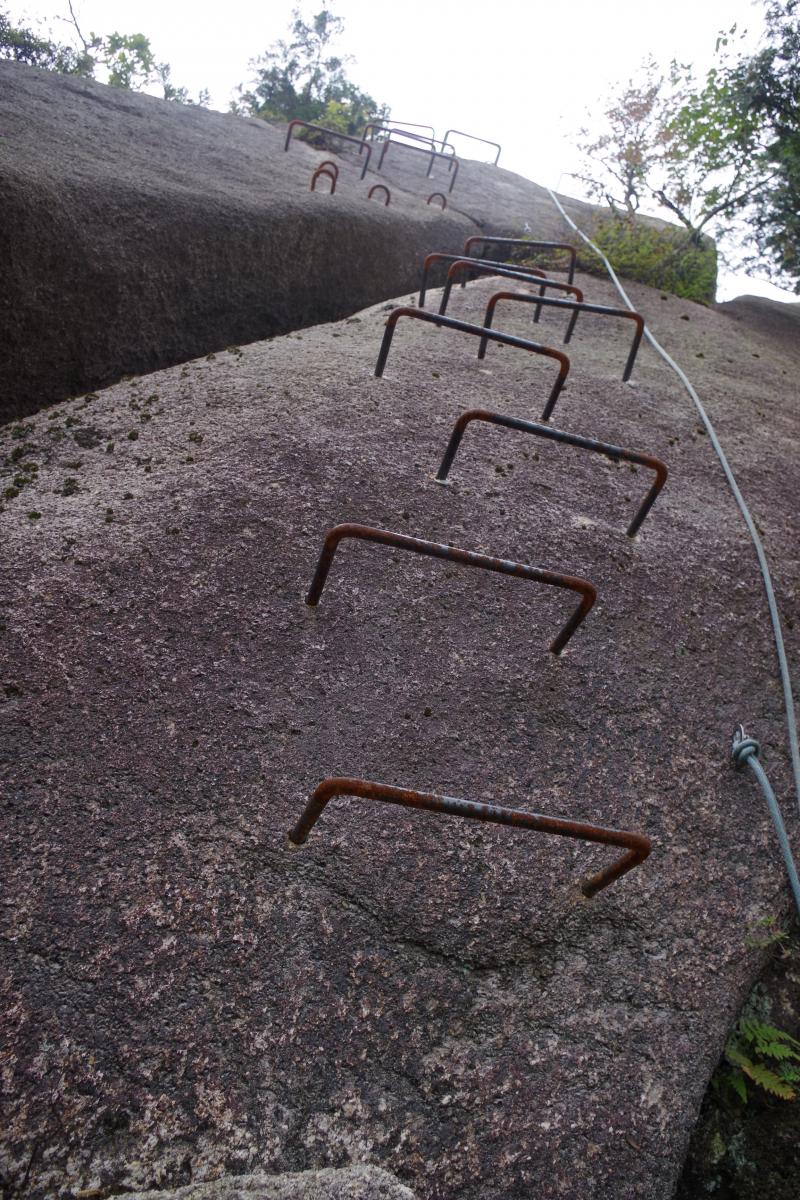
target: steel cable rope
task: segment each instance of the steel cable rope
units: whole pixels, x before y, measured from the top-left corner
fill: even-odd
[[[773,586],[764,548],[751,514],[740,490],[713,426],[692,384],[682,369],[663,348],[645,324],[644,336],[654,349],[679,377],[694,404],[711,442],[748,530],[757,555],[769,609],[780,673],[786,716],[792,769],[798,808],[800,813],[800,749],[790,673]],[[780,809],[768,779],[758,759],[759,743],[753,738],[747,737],[741,725],[734,734],[731,753],[736,767],[749,766],[763,791],[774,823],[796,907],[800,916],[800,882]],[[549,196],[568,224],[600,258],[617,290],[629,309],[635,310],[607,257],[571,219],[553,191],[548,187]]]

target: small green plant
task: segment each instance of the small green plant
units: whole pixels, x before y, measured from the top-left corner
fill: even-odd
[[[748,1100],[747,1080],[772,1096],[788,1101],[795,1100],[797,1093],[796,1086],[800,1081],[800,1042],[786,1032],[752,1017],[745,1017],[740,1019],[727,1042],[723,1057],[728,1069],[721,1074],[721,1082],[735,1093],[745,1104]]]
[[[612,210],[611,215],[598,217],[591,232],[595,243],[603,251],[619,274],[692,301],[707,304],[714,302],[716,287],[717,259],[714,244],[708,238],[694,243],[685,230],[652,224]],[[580,245],[578,255],[579,267],[591,273],[605,273],[604,267],[592,252]]]
[[[745,940],[745,944],[748,948],[763,949],[788,940],[790,935],[779,927],[775,915],[770,915],[762,918],[750,925]]]

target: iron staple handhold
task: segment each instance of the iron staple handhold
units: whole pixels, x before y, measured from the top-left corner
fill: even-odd
[[[321,164],[312,175],[310,186],[310,190],[315,191],[317,180],[323,176],[328,177],[331,183],[330,194],[334,194],[336,190],[336,186],[338,178],[338,168],[335,175],[325,164]]]
[[[604,455],[616,461],[622,460],[638,464],[653,470],[656,474],[655,480],[626,531],[629,537],[635,536],[652,507],[668,476],[668,467],[660,460],[652,456],[546,426],[485,410],[475,409],[463,413],[456,422],[436,477],[437,482],[445,482],[467,426],[472,421],[482,421],[584,449]]]
[[[566,300],[553,297],[533,296],[521,293],[500,292],[491,296],[488,301],[483,323],[486,328],[492,328],[495,309],[498,302],[504,300],[535,304],[537,308],[537,315],[542,306],[547,306],[571,310],[573,314],[568,325],[563,341],[566,345],[570,342],[579,313],[584,312],[615,317],[634,321],[636,328],[622,377],[623,382],[627,382],[631,376],[644,332],[645,323],[641,314],[629,309],[612,307],[584,302],[583,300]],[[478,358],[485,358],[487,342],[483,339],[479,348]]]
[[[410,307],[400,307],[392,311],[387,319],[384,334],[375,369],[375,376],[382,377],[397,321],[404,316],[452,329],[512,346],[555,359],[560,365],[559,375],[554,383],[542,414],[542,419],[549,419],[568,375],[571,361],[562,351],[511,335],[490,330],[453,318]]]
[[[385,199],[384,204],[388,207],[391,200],[391,193],[388,187],[380,183],[376,183],[371,186],[368,192],[368,199],[371,199],[376,191],[381,191],[385,193]]]
[[[457,273],[462,270],[471,271],[479,275],[494,275],[499,277],[515,279],[537,285],[539,289],[539,297],[533,297],[535,304],[544,294],[546,289],[550,288],[572,294],[578,302],[583,302],[584,295],[581,289],[572,284],[551,280],[545,276],[531,279],[533,268],[516,270],[493,264],[478,264],[477,260],[463,259],[455,260],[448,270],[447,277],[440,304],[439,314],[445,314],[449,301],[454,279]]]
[[[493,266],[505,264],[494,264],[490,260],[478,259],[465,260],[464,255],[449,254],[441,252],[434,252],[427,254],[424,260],[418,299],[419,306],[424,307],[427,289],[427,280],[430,267],[437,262],[443,262],[452,263],[468,261],[477,266]],[[520,266],[515,277],[534,277],[543,281],[547,279],[546,273],[541,268]],[[554,282],[554,286],[560,289],[567,286]]]
[[[584,880],[580,888],[587,898],[591,898],[645,860],[651,852],[651,841],[645,835],[483,803],[477,803],[453,797],[421,792],[361,779],[344,777],[330,777],[323,780],[312,792],[300,817],[288,835],[290,845],[295,848],[305,843],[311,830],[331,799],[340,795],[376,800],[401,806],[560,836],[623,848],[627,852],[608,867]]]
[[[571,243],[544,241],[530,241],[524,238],[519,239],[515,238],[495,237],[480,235],[474,235],[466,239],[464,247],[465,254],[469,254],[474,245],[496,245],[506,247],[514,246],[532,249],[564,250],[569,254],[570,260],[568,271],[568,282],[573,283],[577,260],[577,250]]]
[[[496,147],[497,151],[493,165],[497,166],[502,148],[501,145],[492,141],[454,129],[448,129],[444,136],[443,142],[447,145],[450,134],[454,134],[472,140],[478,141]]]
[[[314,575],[305,600],[306,604],[312,607],[318,605],[338,545],[345,537],[374,542],[395,548],[479,568],[577,592],[581,597],[579,605],[550,646],[550,651],[558,656],[594,605],[597,595],[595,587],[586,579],[538,568],[508,560],[495,558],[479,553],[370,526],[352,523],[342,523],[330,529],[326,535]]]
[[[363,181],[369,165],[372,151],[372,146],[363,139],[343,133],[299,119],[294,119],[288,124],[284,147],[284,151],[288,151],[293,134],[296,128],[303,127],[329,135],[343,141],[351,142],[367,150],[367,154],[360,177]]]
[[[426,150],[421,147],[413,146],[397,142],[391,143],[391,130],[390,135],[382,144],[381,152],[378,160],[377,171],[380,172],[388,149],[391,144],[405,150],[428,155],[430,160],[425,177],[430,177],[434,163],[437,158],[443,158],[448,164],[448,171],[452,176],[448,189],[448,193],[452,193],[458,175],[460,164],[458,158],[454,155],[448,155],[442,152],[434,150]]]

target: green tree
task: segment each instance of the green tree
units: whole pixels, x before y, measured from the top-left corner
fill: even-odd
[[[667,213],[685,228],[689,242],[699,247],[706,232],[721,240],[724,257],[738,265],[756,266],[776,281],[800,291],[800,23],[797,18],[800,0],[767,0],[764,45],[754,56],[732,56],[736,27],[718,37],[716,50],[720,60],[701,82],[695,81],[690,68],[673,63],[667,75],[660,75],[651,60],[642,77],[627,84],[606,108],[603,132],[591,137],[584,129],[578,143],[586,161],[580,176],[591,195],[606,201],[615,212],[631,215],[646,201],[651,214]]]
[[[239,99],[231,107],[241,115],[254,116],[269,121],[304,120],[351,134],[358,132],[367,121],[386,118],[389,111],[347,79],[345,68],[353,61],[351,56],[341,56],[332,52],[332,45],[344,29],[343,21],[327,7],[306,21],[298,8],[293,11],[289,40],[281,40],[250,64],[255,76],[248,91],[241,88]]]
[[[155,84],[160,87],[164,98],[184,103],[208,104],[208,92],[202,91],[196,102],[190,98],[187,89],[172,84],[170,65],[157,61],[148,38],[141,33],[121,34],[117,32],[101,35],[92,32],[87,38],[83,35],[71,3],[69,3],[70,18],[79,46],[61,44],[31,29],[14,23],[6,10],[0,11],[0,57],[65,74],[95,78],[98,72],[109,86],[138,91]]]
[[[93,64],[89,56],[69,46],[56,43],[30,28],[14,23],[7,10],[0,10],[0,59],[13,61],[66,74],[88,76],[92,74]]]
[[[767,4],[765,45],[754,55],[742,61],[732,74],[732,85],[760,123],[766,143],[765,156],[771,169],[769,185],[750,215],[749,230],[753,251],[746,261],[767,271],[776,282],[790,283],[796,293],[800,294],[800,6],[797,0],[784,0],[783,4],[774,1]]]
[[[579,177],[593,196],[606,200],[610,207],[633,214],[644,201],[668,211],[686,230],[692,243],[699,246],[707,226],[714,225],[716,233],[761,193],[771,176],[760,122],[725,66],[711,70],[702,85],[695,84],[691,69],[673,62],[667,75],[660,74],[652,60],[644,65],[642,77],[629,81],[605,112],[605,129],[591,141],[585,130],[579,143],[587,165]],[[728,43],[725,35],[718,40],[718,51]]]

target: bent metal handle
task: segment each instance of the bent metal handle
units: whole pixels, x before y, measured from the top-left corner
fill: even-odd
[[[550,650],[558,656],[594,605],[597,595],[596,589],[588,580],[485,555],[378,528],[350,523],[342,523],[330,529],[326,536],[314,576],[304,602],[313,608],[318,604],[338,545],[345,538],[365,540],[468,566],[475,567],[577,592],[581,597],[580,604],[550,646]]]
[[[568,324],[564,338],[565,345],[570,342],[580,312],[616,317],[634,321],[636,327],[633,340],[622,376],[622,381],[627,381],[631,376],[643,335],[645,323],[641,314],[632,310],[542,296],[531,296],[523,293],[499,292],[490,297],[484,318],[484,327],[492,328],[495,307],[500,300],[505,300],[536,304],[534,320],[537,321],[542,305],[572,310],[572,316]],[[486,342],[482,341],[478,354],[478,358],[484,358],[486,350]]]
[[[453,263],[465,261],[463,255],[449,254],[438,252],[432,252],[425,257],[424,262],[418,300],[419,307],[424,307],[426,296],[428,275],[430,268],[434,263],[441,262]],[[512,268],[521,274],[544,280],[548,279],[546,273],[540,268],[520,266]],[[503,265],[511,269],[510,264],[494,264],[490,260],[480,259],[469,259],[471,263],[483,266],[490,266]]]
[[[298,128],[307,128],[357,145],[367,150],[367,156],[364,162],[360,178],[363,180],[370,162],[373,147],[363,139],[346,134],[299,119],[294,119],[288,124],[284,147],[284,151],[288,151],[294,131]]]
[[[322,165],[315,170],[312,176],[310,186],[310,190],[315,191],[317,181],[324,176],[330,180],[330,194],[334,194],[336,190],[336,186],[338,174],[334,175],[333,172],[323,165]]]
[[[380,801],[406,807],[497,824],[622,848],[627,852],[609,866],[584,880],[580,890],[589,899],[644,861],[651,852],[651,842],[645,835],[487,804],[400,788],[356,778],[331,777],[323,780],[311,794],[299,819],[288,835],[290,845],[295,848],[305,843],[311,830],[330,800],[338,796],[349,796]]]
[[[558,442],[571,445],[606,456],[614,461],[621,460],[641,465],[655,471],[656,478],[626,532],[629,537],[635,536],[649,512],[666,481],[668,474],[667,466],[655,457],[556,429],[489,411],[476,409],[465,412],[457,420],[435,479],[439,482],[445,482],[467,426],[471,421],[482,421]]]
[[[563,352],[516,336],[485,329],[460,320],[410,307],[401,307],[392,311],[386,322],[385,330],[374,374],[381,378],[387,360],[397,322],[402,317],[408,317],[502,343],[555,359],[560,365],[559,374],[554,384],[542,414],[542,419],[549,419],[568,375],[570,367],[570,360]]]
[[[569,243],[545,241],[531,241],[527,239],[521,239],[497,237],[489,237],[481,235],[474,235],[465,240],[464,253],[469,256],[474,245],[495,245],[503,247],[519,247],[531,249],[562,250],[567,252],[570,260],[568,270],[568,282],[573,283],[577,260],[577,252],[575,247]]]
[[[457,259],[448,270],[446,283],[443,292],[439,312],[443,315],[446,311],[455,277],[461,271],[468,271],[478,275],[493,275],[535,284],[539,287],[540,296],[544,296],[545,289],[549,288],[569,293],[579,302],[583,302],[584,295],[581,289],[571,284],[563,283],[545,278],[530,278],[530,269],[515,270],[495,265],[479,265],[476,260],[464,259]]]
[[[389,189],[384,185],[377,183],[370,187],[368,194],[368,199],[372,199],[373,195],[377,192],[381,192],[385,194],[384,205],[388,207],[391,200],[391,194]]]

